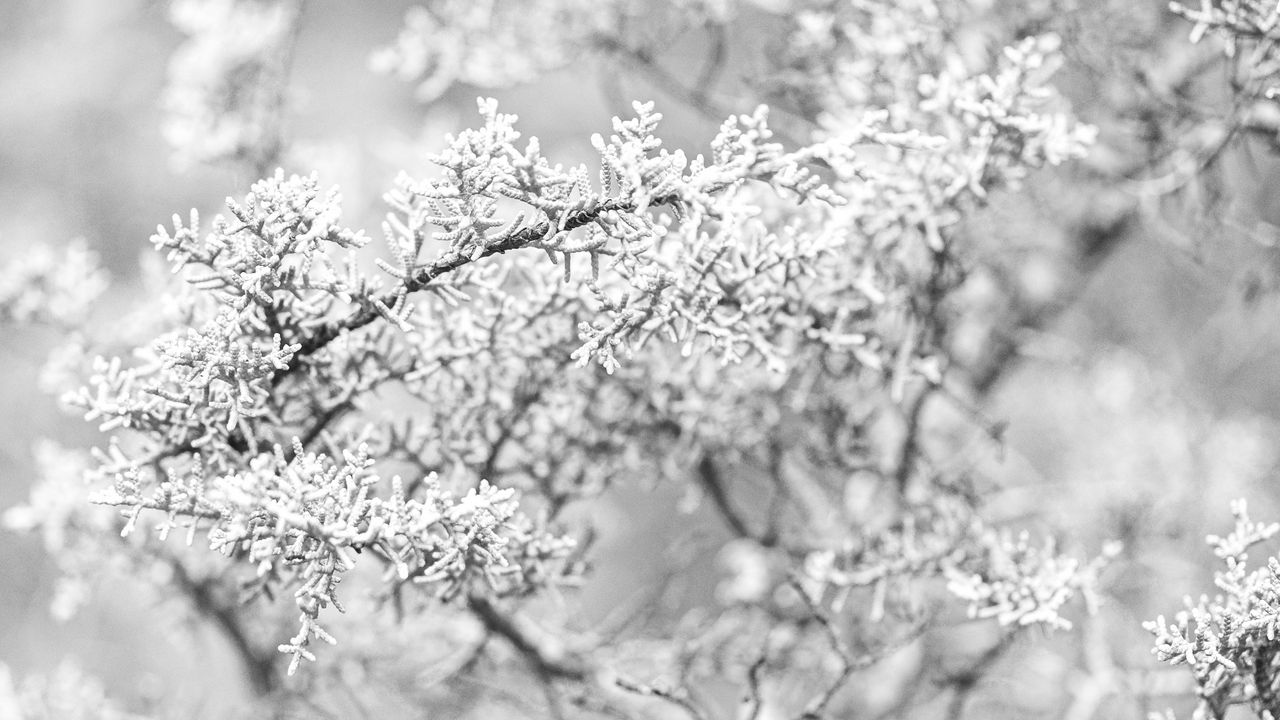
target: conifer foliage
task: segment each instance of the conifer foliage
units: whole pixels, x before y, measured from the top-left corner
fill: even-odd
[[[844,717],[876,714],[858,690],[956,622],[994,628],[994,641],[965,672],[929,676],[959,718],[976,680],[1011,647],[1074,631],[1101,600],[1107,563],[1124,554],[1120,543],[1076,542],[1040,525],[1010,522],[987,509],[1000,428],[979,406],[1010,354],[974,358],[961,341],[980,313],[966,301],[994,252],[966,224],[996,199],[1013,198],[1038,168],[1079,164],[1099,141],[1099,128],[1077,119],[1054,85],[1065,42],[1054,32],[1005,31],[993,51],[974,51],[973,27],[1003,29],[980,2],[603,1],[433,2],[412,10],[388,47],[370,50],[372,68],[411,83],[417,99],[431,103],[462,86],[496,94],[587,57],[647,76],[666,99],[639,103],[582,142],[592,160],[571,164],[486,96],[469,126],[445,138],[424,177],[401,173],[385,191],[386,218],[375,233],[346,226],[342,193],[305,165],[289,138],[290,67],[309,12],[301,0],[174,0],[171,19],[186,39],[174,54],[162,107],[176,166],[232,164],[260,176],[209,222],[193,210],[158,228],[150,243],[172,273],[138,311],[107,332],[83,320],[107,281],[82,243],[8,267],[0,281],[0,319],[7,323],[49,322],[70,332],[44,373],[51,390],[102,434],[90,453],[45,446],[30,501],[4,514],[10,529],[39,533],[63,574],[54,607],[65,616],[90,599],[95,580],[112,571],[155,580],[155,592],[220,631],[234,649],[262,710],[326,707],[338,718],[360,706],[393,716],[466,717]],[[1277,532],[1250,520],[1240,501],[1235,534],[1214,541],[1223,596],[1151,624],[1159,660],[1192,667],[1204,717],[1221,717],[1233,703],[1276,717],[1277,562],[1249,571],[1246,550]],[[584,626],[577,597],[596,578],[598,515],[622,488],[677,486],[693,519],[731,536],[699,551],[720,563],[715,591],[657,617],[642,611]],[[1231,114],[1209,119],[1227,136],[1264,127],[1271,101],[1276,10],[1229,2],[1173,11],[1194,23],[1194,35],[1227,38],[1226,62],[1242,74]],[[759,77],[725,81],[717,64],[738,28],[756,23],[778,31]],[[0,707],[23,717],[55,717],[80,696],[0,677]],[[674,78],[659,59],[662,36],[705,31],[713,51],[701,78]],[[661,138],[666,104],[716,117],[719,129],[702,148],[673,147]],[[1185,146],[1128,174],[1202,171],[1212,149]],[[124,717],[91,684],[76,717]],[[931,713],[928,696],[903,689],[898,712]],[[670,573],[696,575],[696,558]]]

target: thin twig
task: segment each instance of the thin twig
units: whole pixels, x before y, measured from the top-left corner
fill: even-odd
[[[707,98],[725,64],[728,53],[727,31],[724,25],[719,23],[709,23],[705,26],[710,39],[710,48],[707,60],[702,71],[692,87],[692,97],[701,102]]]
[[[749,667],[747,676],[748,682],[748,694],[744,701],[748,704],[747,720],[758,720],[763,709],[762,675],[767,664],[769,640],[770,635],[766,634],[764,645],[759,656],[753,664]]]
[[[846,644],[834,627],[831,620],[798,580],[792,577],[788,583],[798,593],[826,636],[841,665],[838,675],[821,694],[811,701],[800,716],[802,720],[817,720],[822,717],[827,707],[859,667],[859,663],[855,663]]]
[[[618,675],[615,679],[615,685],[621,689],[637,694],[661,699],[680,708],[696,720],[709,720],[707,714],[690,700],[684,692],[668,690],[641,683]]]
[[[915,467],[920,448],[921,424],[926,403],[936,389],[936,385],[929,383],[921,388],[911,402],[906,413],[906,424],[905,433],[900,448],[894,478],[899,497],[905,496],[909,480]]]

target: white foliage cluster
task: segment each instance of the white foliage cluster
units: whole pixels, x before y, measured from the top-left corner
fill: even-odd
[[[359,248],[369,241],[363,234],[340,226],[342,197],[334,187],[322,196],[316,175],[287,177],[280,171],[255,183],[242,203],[228,197],[227,205],[235,222],[216,217],[212,232],[201,238],[198,215],[194,211],[185,227],[178,215],[173,217],[174,233],[160,226],[151,241],[157,250],[165,250],[175,272],[189,268],[195,271],[186,280],[200,289],[212,290],[215,297],[247,319],[256,315],[245,311],[251,303],[270,308],[277,290],[288,288],[296,298],[289,300],[295,312],[322,317],[332,297],[346,298],[359,289],[337,270],[328,251]]]
[[[804,575],[812,590],[833,589],[839,605],[856,588],[875,588],[876,605],[872,609],[872,618],[883,617],[885,593],[892,587],[899,587],[916,577],[941,576],[947,580],[947,591],[968,604],[970,618],[994,618],[1002,625],[1041,625],[1047,628],[1070,630],[1073,623],[1061,614],[1070,602],[1081,597],[1091,612],[1098,606],[1099,572],[1122,550],[1117,542],[1107,545],[1099,556],[1086,563],[1060,553],[1051,541],[1036,545],[1029,533],[984,527],[972,509],[954,499],[934,501],[909,513],[897,528],[866,534],[848,542],[852,549],[843,552],[823,551],[807,556]]]
[[[962,479],[935,470],[910,436],[901,447],[878,421],[903,409],[909,388],[928,392],[943,385],[942,302],[962,276],[953,236],[967,212],[1035,167],[1079,156],[1093,133],[1061,111],[1046,83],[1057,51],[1053,39],[1033,38],[1005,51],[989,68],[917,59],[953,55],[949,39],[929,24],[947,14],[940,4],[861,1],[791,17],[790,62],[817,72],[812,90],[827,109],[819,140],[789,150],[776,140],[765,108],[725,119],[704,155],[668,148],[657,135],[662,116],[647,102],[591,140],[599,166],[558,164],[491,99],[479,100],[479,125],[448,138],[433,178],[400,177],[389,193],[382,275],[366,275],[356,255],[368,238],[341,224],[341,196],[310,177],[269,174],[204,230],[195,213],[151,238],[182,279],[181,296],[152,335],[96,359],[69,400],[110,437],[83,473],[120,514],[101,528],[41,492],[6,520],[68,550],[96,531],[123,534],[134,557],[165,556],[169,534],[206,538],[214,561],[257,599],[292,593],[300,628],[277,648],[297,666],[333,635],[319,617],[358,581],[399,610],[406,596],[488,609],[571,581],[582,568],[559,512],[625,476],[701,477],[703,493],[733,517],[718,470],[767,473],[776,487],[764,530],[751,517],[730,522],[743,545],[725,558],[738,577],[721,588],[724,602],[763,606],[777,598],[790,564],[816,619],[870,588],[874,621],[907,616],[913,584],[943,576],[975,615],[1018,625],[1068,626],[1060,612],[1070,597],[1091,594],[1097,570],[1022,537],[984,529]],[[173,18],[192,37],[174,59],[169,134],[189,159],[239,158],[260,166],[278,156],[280,79],[296,19],[296,6],[235,0],[180,0]],[[419,95],[433,98],[456,82],[501,87],[569,62],[631,4],[444,2],[411,11],[404,34],[374,64],[419,83]],[[895,498],[886,527],[868,528],[828,500],[853,477],[866,477]],[[731,19],[739,3],[683,1],[668,5],[712,24]],[[490,631],[518,636],[516,625],[476,613]],[[789,640],[800,649],[808,632],[797,622]],[[553,671],[583,680],[568,662]],[[786,4],[756,2],[767,13]]]
[[[289,458],[281,447],[250,460],[247,469],[218,475],[206,472],[198,455],[192,469],[156,482],[143,477],[145,471],[128,467],[117,474],[114,491],[98,501],[123,508],[128,521],[122,532],[132,533],[144,509],[161,511],[168,518],[157,527],[162,540],[174,527],[185,526],[189,545],[198,529],[208,535],[211,549],[254,565],[261,584],[286,578],[301,614],[299,634],[279,648],[292,656],[291,674],[301,659],[315,660],[308,646],[313,638],[336,642],[317,620],[323,608],[344,609],[335,594],[344,574],[356,568],[357,553],[370,551],[386,563],[385,583],[413,582],[437,588],[432,591],[447,600],[477,585],[491,591],[508,592],[549,575],[543,564],[562,556],[572,548],[571,540],[540,535],[529,519],[518,513],[514,489],[500,490],[483,481],[460,499],[443,489],[432,475],[419,484],[419,497],[408,498],[400,477],[391,478],[391,492],[383,498],[376,495],[380,479],[364,446],[343,454],[341,461],[307,450],[296,443]]]
[[[562,67],[574,58],[578,47],[607,18],[608,3],[579,0],[509,3],[496,0],[448,0],[425,6],[413,6],[405,13],[404,26],[394,42],[371,55],[370,66],[377,72],[391,74],[404,81],[416,83],[415,95],[421,102],[431,102],[459,81],[481,88],[499,88],[531,80],[548,71]]]
[[[1280,523],[1260,523],[1251,519],[1244,499],[1231,503],[1236,527],[1225,537],[1210,535],[1205,539],[1226,568],[1215,573],[1214,584],[1219,592],[1185,600],[1186,609],[1175,614],[1170,622],[1163,615],[1143,626],[1154,635],[1153,653],[1164,663],[1189,666],[1194,676],[1200,700],[1195,717],[1221,718],[1233,704],[1247,704],[1262,718],[1280,709],[1280,691],[1276,668],[1280,647],[1280,560],[1271,556],[1264,566],[1249,568],[1249,551],[1280,533]]]
[[[1096,136],[1096,128],[1075,121],[1048,81],[1061,60],[1058,38],[1051,35],[1027,38],[989,59],[965,50],[946,30],[965,6],[932,2],[885,3],[869,0],[797,15],[782,58],[783,67],[771,81],[801,94],[801,108],[812,102],[826,142],[859,151],[833,155],[829,161],[837,174],[833,187],[847,201],[822,223],[827,228],[840,228],[860,246],[848,274],[876,298],[875,320],[843,334],[867,338],[862,361],[895,374],[895,396],[908,375],[938,376],[946,349],[933,347],[931,305],[918,302],[922,294],[955,291],[966,273],[958,259],[969,249],[956,244],[963,221],[998,192],[1015,190],[1032,169],[1082,157]]]
[[[147,720],[144,716],[126,712],[107,696],[100,680],[86,674],[74,664],[64,662],[48,675],[30,675],[16,683],[8,666],[0,662],[0,716],[9,720]]]
[[[161,130],[174,152],[174,161],[181,166],[232,159],[260,159],[256,156],[273,154],[280,138],[283,69],[298,9],[288,0],[176,0],[170,7],[170,20],[188,38],[172,57],[168,83],[162,101],[165,116]]]
[[[544,159],[535,137],[519,148],[514,115],[499,113],[493,100],[479,102],[484,127],[460,133],[435,160],[445,171],[442,179],[419,181],[403,178],[389,200],[405,217],[387,226],[401,260],[399,267],[383,264],[410,291],[430,284],[441,270],[521,247],[539,248],[563,267],[566,280],[571,279],[573,257],[586,256],[592,275],[586,287],[606,319],[578,326],[582,344],[572,356],[582,365],[594,360],[611,372],[619,367],[618,353],[632,338],[661,332],[686,345],[697,335],[711,339],[733,361],[747,348],[761,348],[762,340],[736,326],[761,315],[759,303],[723,312],[725,288],[768,276],[788,283],[786,251],[812,255],[823,241],[803,237],[792,241],[739,243],[734,221],[749,217],[749,210],[733,210],[722,197],[745,181],[760,181],[808,200],[835,205],[841,201],[806,165],[836,150],[820,145],[789,153],[772,141],[764,111],[727,120],[712,144],[713,155],[689,158],[681,151],[668,151],[654,134],[661,117],[650,104],[635,104],[636,118],[615,121],[611,138],[592,138],[601,160],[598,186],[585,166],[566,168]],[[428,224],[440,227],[431,237],[447,246],[431,261],[417,260]],[[505,219],[497,214],[503,199],[519,202],[525,210]],[[742,257],[738,244],[771,255]],[[702,228],[714,222],[725,228],[713,237]]]
[[[120,525],[117,514],[108,508],[91,504],[91,488],[88,473],[91,463],[87,454],[59,446],[46,440],[35,447],[34,456],[38,479],[25,503],[6,509],[0,517],[4,527],[17,532],[38,533],[44,549],[57,565],[60,574],[55,586],[51,606],[53,618],[63,621],[71,618],[90,597],[92,583],[106,568],[119,563],[113,557],[117,549],[102,540],[118,533]]]
[[[1015,188],[1031,168],[1057,164],[1083,156],[1096,137],[1097,128],[1077,122],[1061,111],[1060,100],[1047,83],[1060,60],[1059,42],[1055,36],[1032,37],[1004,49],[992,73],[971,73],[962,67],[948,66],[934,74],[919,74],[914,81],[914,102],[909,109],[868,110],[864,105],[844,99],[844,111],[834,110],[823,120],[830,137],[860,142],[868,111],[882,116],[887,129],[903,132],[923,132],[930,143],[928,151],[891,152],[869,168],[891,192],[855,194],[849,210],[870,234],[882,236],[881,246],[890,249],[901,244],[903,235],[923,235],[926,247],[941,249],[945,231],[959,221],[968,207],[1000,189]],[[838,84],[829,91],[841,98],[853,91]],[[846,177],[865,169],[846,169]],[[896,215],[899,222],[885,223]]]
[[[1198,42],[1210,32],[1221,35],[1226,42],[1229,54],[1236,54],[1238,45],[1257,39],[1275,39],[1274,31],[1280,18],[1280,8],[1265,0],[1222,0],[1214,3],[1203,2],[1196,5],[1189,5],[1179,2],[1171,2],[1170,7],[1173,12],[1182,16],[1193,23],[1191,38],[1193,42]]]
[[[126,364],[120,359],[96,359],[90,385],[67,397],[68,402],[85,410],[87,419],[98,421],[103,429],[121,427],[141,431],[185,449],[226,441],[232,432],[240,432],[240,442],[256,445],[257,434],[247,421],[269,416],[273,408],[268,401],[276,374],[285,371],[298,343],[286,344],[281,339],[282,322],[315,322],[324,317],[335,299],[349,296],[359,282],[339,274],[327,252],[361,246],[366,241],[361,235],[335,226],[339,212],[335,193],[321,200],[315,179],[278,175],[256,183],[243,204],[228,200],[236,224],[217,218],[212,232],[201,238],[195,213],[185,227],[177,217],[173,234],[160,227],[153,241],[157,248],[166,250],[175,270],[190,269],[186,281],[204,292],[205,306],[192,310],[191,325],[165,333],[141,349],[142,364]]]
[[[969,603],[970,616],[982,618],[995,617],[1001,625],[1024,625],[1039,624],[1052,628],[1070,630],[1073,623],[1060,614],[1068,602],[1078,596],[1083,597],[1089,609],[1094,610],[1098,603],[1098,572],[1122,550],[1117,542],[1103,548],[1102,554],[1086,564],[1059,554],[1051,540],[1040,546],[1033,544],[1029,534],[992,531],[984,534],[981,543],[984,556],[974,563],[982,569],[974,574],[955,567],[947,569],[948,591]]]
[[[59,327],[74,328],[85,320],[94,303],[107,287],[107,274],[100,268],[96,254],[90,251],[83,240],[78,240],[59,251],[42,244],[28,245],[21,255],[7,259],[0,268],[0,321],[11,323],[49,323]]]
[[[125,510],[129,535],[144,510],[157,510],[168,519],[158,528],[160,541],[176,526],[185,527],[189,544],[198,531],[208,534],[213,548],[254,562],[265,591],[282,584],[293,588],[302,614],[302,631],[283,648],[297,659],[312,656],[307,646],[313,637],[331,638],[315,621],[321,609],[337,602],[332,593],[342,574],[354,566],[353,550],[373,549],[399,579],[440,585],[438,595],[448,600],[478,581],[494,592],[507,592],[548,578],[541,564],[564,555],[572,544],[537,531],[515,508],[514,491],[484,484],[459,500],[430,478],[413,486],[416,496],[407,498],[398,478],[384,498],[374,495],[378,481],[367,452],[357,444],[338,461],[304,448],[295,438],[291,452],[259,452],[295,415],[310,423],[315,417],[309,384],[280,387],[302,342],[282,343],[282,335],[305,340],[307,331],[322,326],[333,305],[370,307],[373,289],[350,263],[340,266],[334,256],[365,244],[364,236],[341,227],[337,193],[321,196],[315,179],[277,174],[256,184],[243,202],[227,201],[234,220],[215,219],[211,233],[201,236],[196,216],[171,233],[161,228],[153,241],[204,301],[191,304],[185,322],[139,349],[140,363],[98,357],[90,386],[67,397],[107,432],[121,433],[89,468],[89,476],[114,483],[116,490],[100,499]],[[71,531],[80,518],[37,499],[8,519],[11,526],[57,534]],[[346,406],[351,397],[387,375],[357,370],[343,361],[359,363],[359,347],[347,346],[356,357],[340,355],[324,367],[356,384],[339,394],[329,409]],[[378,347],[373,358],[393,362],[394,353]]]

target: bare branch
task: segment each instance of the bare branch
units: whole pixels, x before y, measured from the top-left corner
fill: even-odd
[[[679,690],[669,690],[641,683],[618,675],[614,682],[616,686],[626,691],[637,694],[661,699],[684,710],[688,715],[696,720],[710,720],[707,714],[687,697],[687,691]]]

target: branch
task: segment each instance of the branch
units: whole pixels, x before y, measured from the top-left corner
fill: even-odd
[[[1076,277],[1068,286],[1049,302],[1019,308],[1007,331],[991,336],[987,355],[970,373],[970,387],[979,398],[989,395],[1007,374],[1020,356],[1021,344],[1018,338],[1020,334],[1040,330],[1050,325],[1078,299],[1097,270],[1122,244],[1124,240],[1132,236],[1140,220],[1139,211],[1136,206],[1130,206],[1113,217],[1088,219],[1075,233],[1078,251]]]
[[[299,439],[299,446],[308,449],[337,418],[355,407],[351,399],[347,398],[331,406],[320,414],[312,425]],[[285,454],[286,461],[292,461],[295,457],[294,445]]]
[[[705,101],[720,74],[724,67],[728,52],[727,32],[724,25],[717,23],[709,23],[706,27],[710,40],[710,47],[707,60],[697,80],[691,90],[693,99],[700,102]]]
[[[923,410],[929,398],[938,387],[932,383],[923,387],[911,402],[906,414],[906,423],[905,434],[901,445],[894,477],[899,497],[905,497],[909,478],[919,455],[920,447],[921,422],[923,415]]]
[[[215,598],[212,588],[213,582],[194,578],[178,558],[159,550],[156,557],[167,563],[172,571],[175,584],[200,615],[210,618],[227,639],[238,657],[255,694],[261,698],[272,694],[280,685],[280,677],[274,662],[276,656],[274,652],[265,657],[253,646],[234,609],[220,602]]]
[[[768,656],[769,635],[766,635],[765,643],[760,655],[748,670],[748,694],[744,701],[749,708],[746,714],[747,720],[759,720],[763,707],[762,675],[766,665]]]
[[[591,679],[591,674],[581,659],[566,652],[561,648],[551,648],[544,643],[533,638],[534,629],[527,627],[519,618],[506,616],[487,598],[472,594],[467,600],[469,609],[488,631],[504,638],[517,650],[537,673],[543,677],[563,679],[578,682],[585,682]]]
[[[962,720],[968,698],[979,682],[991,668],[1011,646],[1017,632],[1005,632],[996,643],[981,654],[974,663],[967,668],[946,678],[944,683],[954,687],[954,693],[948,705],[946,716],[947,720]]]
[[[696,705],[682,693],[663,689],[648,685],[641,684],[632,680],[620,676],[615,679],[615,685],[621,689],[637,694],[659,698],[680,708],[696,720],[710,720],[705,712]]]
[[[745,519],[733,506],[730,500],[718,467],[709,455],[703,455],[697,466],[698,480],[720,514],[733,533],[739,537],[756,540],[763,544],[762,536],[751,530]]]
[[[847,646],[832,624],[831,620],[808,593],[800,582],[793,578],[788,583],[798,593],[813,616],[818,622],[840,662],[841,668],[837,676],[828,686],[823,693],[811,701],[806,707],[801,716],[801,720],[818,720],[824,716],[825,710],[838,692],[848,681],[854,672],[861,667],[869,666],[874,661],[865,659],[862,663],[854,661]]]
[[[357,330],[370,324],[382,316],[376,308],[378,302],[393,310],[401,296],[428,288],[436,280],[479,259],[486,258],[527,247],[545,238],[552,229],[549,222],[544,221],[514,233],[504,240],[489,246],[475,259],[458,254],[441,258],[420,270],[395,290],[388,291],[375,298],[363,298],[361,309],[344,319],[323,324],[310,336],[296,340],[302,347],[293,355],[294,359],[310,356],[327,345],[343,333]],[[562,224],[564,233],[590,224],[609,212],[633,212],[636,206],[629,200],[609,198],[590,210],[582,209],[571,212]],[[272,379],[272,388],[276,387],[300,365],[291,361],[289,369],[277,371]],[[675,196],[664,196],[651,199],[649,206],[654,207],[673,204],[679,199]]]

